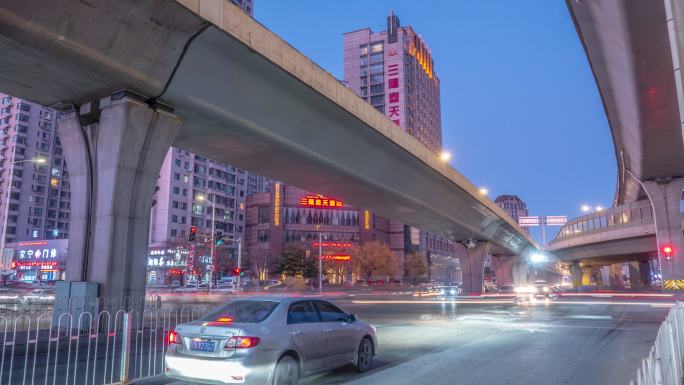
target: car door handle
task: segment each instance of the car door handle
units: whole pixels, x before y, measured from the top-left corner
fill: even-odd
[[[324,332],[332,332],[336,330],[333,328],[329,328],[324,330],[326,331]]]
[[[296,331],[292,331],[291,334],[294,335],[300,335],[304,333],[300,330],[294,330]]]

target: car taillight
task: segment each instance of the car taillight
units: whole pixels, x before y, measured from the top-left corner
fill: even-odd
[[[168,334],[168,338],[167,340],[169,345],[174,344],[180,344],[180,338],[178,334],[174,331],[170,331]]]
[[[232,336],[227,342],[224,349],[232,349],[251,348],[259,344],[260,339],[259,337],[241,336]]]

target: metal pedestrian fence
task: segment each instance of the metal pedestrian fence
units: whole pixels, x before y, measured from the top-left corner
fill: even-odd
[[[209,311],[209,307],[175,308],[163,308],[159,306],[143,306],[137,310],[123,309],[115,310],[110,308],[96,313],[87,311],[76,313],[69,311],[57,314],[53,312],[22,314],[11,317],[0,315],[0,385],[91,385],[123,383],[133,380],[164,374],[164,355],[166,351],[166,336],[177,324],[196,320]]]
[[[637,376],[636,381],[631,381],[629,385],[680,385],[684,384],[683,376],[684,368],[682,360],[684,356],[684,309],[684,303],[677,302],[670,311],[666,319],[661,326],[658,332],[655,342],[650,351],[648,356],[642,360],[641,366],[637,371]]]

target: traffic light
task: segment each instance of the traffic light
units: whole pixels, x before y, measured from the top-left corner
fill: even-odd
[[[215,234],[215,243],[218,247],[219,246],[223,244],[223,238],[222,240],[223,233],[221,230],[217,230]]]
[[[190,241],[188,242],[193,242],[196,240],[197,234],[197,227],[195,226],[191,226],[188,240]]]
[[[241,269],[237,267],[235,268],[233,268],[232,272],[233,276],[237,276],[240,275],[241,271]]]
[[[662,247],[662,250],[667,260],[670,260],[673,252],[673,248],[671,245],[667,244]]]

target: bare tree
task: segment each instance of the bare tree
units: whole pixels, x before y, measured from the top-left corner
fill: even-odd
[[[414,251],[406,255],[404,266],[406,276],[409,278],[412,285],[416,283],[416,280],[424,277],[427,272],[427,268],[425,260],[423,256],[418,253]]]

